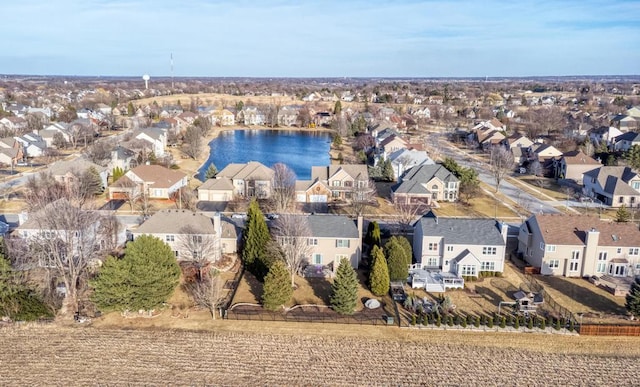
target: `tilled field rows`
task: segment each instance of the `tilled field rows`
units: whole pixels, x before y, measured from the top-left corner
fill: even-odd
[[[627,357],[541,354],[536,352],[463,345],[421,343],[387,340],[259,334],[213,333],[162,331],[136,331],[60,328],[9,329],[0,329],[0,385],[116,385],[135,384],[158,385],[257,385],[369,385],[392,384],[467,385],[635,385],[640,376],[637,358]]]

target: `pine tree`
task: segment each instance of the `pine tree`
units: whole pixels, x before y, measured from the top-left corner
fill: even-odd
[[[388,158],[384,160],[382,165],[381,170],[382,179],[390,182],[395,180],[395,176],[392,164],[390,158],[389,160]]]
[[[629,211],[623,203],[619,208],[616,213],[615,221],[621,223],[630,221],[631,215]]]
[[[339,100],[335,102],[334,109],[334,115],[340,115],[342,111],[342,106],[340,100]]]
[[[286,304],[291,298],[293,293],[289,273],[283,261],[281,260],[276,260],[271,266],[268,273],[264,279],[264,288],[262,298],[262,303],[266,309],[274,311]]]
[[[123,169],[119,167],[114,167],[112,173],[112,181],[115,182],[121,177],[125,174],[124,173]]]
[[[624,158],[628,164],[628,165],[634,169],[640,169],[640,146],[638,145],[634,145],[624,154]]]
[[[351,266],[349,260],[345,259],[342,259],[337,269],[336,276],[332,285],[332,292],[330,300],[331,307],[337,312],[341,314],[353,314],[357,301],[358,282],[356,272]]]
[[[246,225],[243,236],[243,244],[242,257],[246,268],[261,279],[264,277],[268,268],[263,268],[260,260],[265,254],[267,244],[270,238],[269,231],[263,214],[258,205],[257,201],[253,199],[248,209]]]
[[[212,179],[217,175],[218,171],[216,166],[212,163],[211,163],[205,172],[205,179]]]
[[[371,255],[373,260],[372,268],[370,272],[369,282],[372,293],[377,296],[382,296],[388,293],[390,285],[389,274],[385,256],[382,249],[378,246],[374,245]]]
[[[406,257],[405,252],[401,244],[397,240],[391,239],[385,244],[384,252],[387,262],[389,273],[390,281],[403,281],[407,279],[408,275],[408,267],[406,263]]]
[[[16,295],[20,292],[21,288],[18,283],[16,275],[9,262],[4,256],[0,255],[0,316],[10,316],[16,312],[19,307],[16,302]]]
[[[82,185],[83,192],[89,195],[98,195],[104,191],[104,187],[102,179],[99,173],[95,168],[96,167],[91,166],[83,173],[80,180]]]
[[[127,106],[127,115],[129,116],[133,116],[135,113],[135,108],[132,102],[129,102]]]
[[[625,301],[625,306],[628,311],[632,316],[636,317],[640,317],[640,277],[636,277],[636,281],[632,284],[628,294],[627,295]]]
[[[178,285],[181,271],[174,254],[170,247],[161,240],[152,236],[142,235],[126,246],[124,258],[119,260],[110,256],[101,269],[97,278],[91,282],[94,292],[92,299],[100,307],[106,310],[147,310],[157,307],[166,301]]]
[[[376,220],[369,223],[369,224],[365,240],[368,245],[372,247],[375,246],[381,246],[381,233],[379,225]]]
[[[411,245],[407,238],[402,236],[398,236],[396,237],[395,237],[398,242],[403,249],[405,261],[406,265],[409,266],[412,264],[413,256],[412,246]]]

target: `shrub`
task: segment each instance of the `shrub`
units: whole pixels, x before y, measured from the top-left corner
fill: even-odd
[[[546,328],[546,321],[543,317],[540,321],[540,322],[539,326],[541,330],[545,330]]]
[[[466,328],[468,324],[467,323],[466,318],[462,318],[464,319],[461,319],[461,327]]]
[[[449,326],[453,326],[454,324],[453,318],[450,314],[448,317],[447,315],[447,325]]]
[[[527,327],[527,328],[531,330],[532,329],[533,329],[534,324],[533,319],[531,316],[528,320]]]
[[[573,332],[575,329],[574,321],[572,320],[570,320],[569,324],[569,328],[568,328],[570,332]]]
[[[560,330],[561,328],[561,321],[559,318],[555,320],[554,329],[556,330]]]
[[[480,317],[475,317],[474,320],[474,326],[477,328],[479,328],[480,324]]]
[[[413,326],[415,326],[417,321],[416,319],[416,315],[412,315],[411,318],[411,322],[409,323]]]
[[[487,327],[489,328],[493,328],[494,326],[494,322],[493,318],[489,318],[487,322]]]
[[[506,326],[506,317],[503,316],[500,322],[500,328],[505,328]]]
[[[442,323],[441,319],[441,316],[439,315],[437,315],[436,322],[436,326],[439,327],[440,327]]]

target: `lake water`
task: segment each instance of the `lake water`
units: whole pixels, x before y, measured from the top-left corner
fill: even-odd
[[[199,171],[198,178],[204,182],[204,173],[212,162],[219,171],[231,163],[245,163],[251,161],[258,161],[269,167],[278,162],[284,163],[296,173],[298,179],[310,179],[311,166],[330,165],[329,153],[331,140],[329,133],[293,131],[247,130],[230,130],[221,132],[219,136],[210,143],[210,155]]]

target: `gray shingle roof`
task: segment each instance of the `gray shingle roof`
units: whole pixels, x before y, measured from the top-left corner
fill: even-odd
[[[197,230],[203,234],[214,234],[215,232],[212,218],[200,213],[196,213],[188,210],[163,210],[157,212],[148,219],[133,232],[137,234],[180,234],[185,226],[190,226]]]
[[[317,237],[336,238],[340,237],[347,238],[359,238],[358,230],[354,221],[345,216],[335,215],[308,215],[308,223],[312,236]]]
[[[603,166],[583,173],[585,177],[595,178],[599,183],[603,187],[604,191],[616,195],[638,195],[639,193],[629,186],[628,182],[635,177],[637,174],[631,170],[631,168],[623,166]]]
[[[436,217],[431,211],[416,223],[416,227],[419,222],[422,226],[423,236],[442,236],[446,244],[477,245],[505,245],[499,226],[496,220],[490,219],[450,218]]]
[[[443,183],[456,182],[460,180],[443,166],[439,164],[433,165],[422,165],[413,167],[406,172],[402,177],[400,183],[395,185],[392,189],[394,193],[426,194],[430,192],[424,185],[434,178],[439,178]]]

